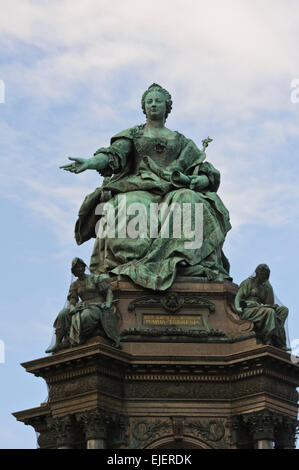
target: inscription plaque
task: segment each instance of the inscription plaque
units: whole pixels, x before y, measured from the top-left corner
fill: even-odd
[[[143,313],[141,316],[141,325],[146,328],[176,328],[190,330],[190,329],[199,330],[208,330],[209,328],[207,324],[203,315],[198,313],[194,314],[190,313],[182,314],[177,314],[149,313]]]

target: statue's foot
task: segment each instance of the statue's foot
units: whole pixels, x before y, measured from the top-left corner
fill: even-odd
[[[274,346],[272,339],[273,338],[268,336],[266,338],[265,336],[263,343],[264,341],[265,346],[266,345]]]
[[[44,352],[48,354],[51,353],[57,352],[58,348],[59,350],[59,345],[55,344],[52,348],[49,348]]]

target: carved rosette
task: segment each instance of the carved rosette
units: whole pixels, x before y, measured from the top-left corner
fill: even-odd
[[[155,295],[151,297],[147,296],[142,297],[133,301],[129,304],[128,309],[131,312],[137,308],[158,307],[163,307],[167,311],[173,313],[178,312],[183,307],[191,307],[204,308],[208,309],[210,313],[215,311],[215,305],[210,301],[201,295],[193,294],[194,295],[179,293],[171,292],[163,296],[159,295]]]

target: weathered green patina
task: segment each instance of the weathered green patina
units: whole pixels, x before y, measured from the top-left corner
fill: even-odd
[[[270,271],[269,266],[262,264],[256,268],[256,275],[247,279],[240,284],[238,292],[235,299],[235,306],[241,318],[247,320],[254,322],[257,335],[260,336],[265,344],[269,344],[286,349],[286,336],[284,326],[288,314],[288,310],[285,306],[280,306],[274,303],[274,294],[273,289],[269,281]]]
[[[117,318],[112,304],[113,300],[113,294],[107,281],[107,275],[85,274],[86,263],[79,258],[75,258],[72,263],[72,272],[78,279],[71,284],[68,296],[68,306],[60,311],[54,323],[56,338],[55,345],[46,350],[46,353],[53,353],[70,346],[74,346],[84,343],[87,339],[95,334],[101,326],[106,335],[113,341],[116,346],[119,346],[120,339],[117,332]]]
[[[141,203],[149,221],[152,205],[164,203],[164,207],[171,208],[175,205],[183,210],[186,204],[196,205],[202,204],[203,239],[201,245],[194,248],[186,248],[186,242],[190,242],[183,229],[180,237],[174,236],[173,231],[168,238],[162,235],[163,225],[167,214],[161,210],[158,215],[158,236],[152,237],[147,234],[136,238],[115,236],[96,239],[90,265],[91,271],[95,273],[105,272],[110,274],[127,276],[138,285],[155,290],[166,290],[171,286],[177,275],[204,278],[208,280],[222,280],[229,277],[229,263],[223,253],[222,248],[227,233],[230,229],[229,214],[217,193],[220,182],[220,173],[206,160],[205,148],[212,139],[203,140],[203,150],[199,150],[195,143],[178,132],[165,128],[165,120],[172,106],[170,93],[154,83],[142,96],[142,107],[146,115],[146,124],[133,127],[118,134],[111,139],[111,145],[107,148],[100,148],[91,159],[73,158],[74,163],[62,166],[66,170],[77,174],[90,168],[99,171],[105,178],[102,186],[86,197],[80,209],[75,231],[76,242],[80,244],[91,238],[96,236],[96,228],[101,216],[96,213],[98,204],[108,201],[115,215],[115,222],[118,228],[134,223],[135,212],[124,217],[120,215],[119,196],[125,196],[126,207]],[[170,211],[168,220],[170,228],[175,226],[174,214]]]

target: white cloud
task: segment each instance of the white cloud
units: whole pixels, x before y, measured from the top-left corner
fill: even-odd
[[[288,145],[289,138],[298,136],[298,113],[290,101],[290,81],[299,74],[297,63],[297,47],[299,36],[297,21],[299,6],[296,1],[290,0],[287,5],[281,1],[257,0],[225,0],[198,1],[167,0],[148,3],[135,0],[121,1],[75,0],[55,1],[11,0],[2,13],[0,20],[0,34],[12,59],[2,69],[14,104],[26,97],[29,114],[34,101],[36,116],[31,125],[46,118],[49,107],[67,105],[72,98],[79,102],[76,115],[71,115],[62,107],[57,112],[67,116],[62,128],[54,127],[57,135],[35,137],[33,128],[30,142],[24,145],[24,129],[2,124],[2,136],[13,157],[4,162],[3,191],[7,191],[7,175],[12,182],[10,195],[16,198],[15,183],[22,203],[38,217],[48,221],[61,241],[72,235],[76,214],[83,197],[94,189],[90,174],[64,179],[53,166],[63,162],[62,154],[85,151],[84,142],[91,142],[88,150],[107,145],[110,134],[136,123],[128,120],[137,115],[141,92],[154,80],[173,91],[174,109],[169,121],[177,128],[201,139],[205,128],[211,126],[221,130],[207,156],[222,172],[221,192],[232,216],[233,226],[241,226],[253,220],[271,224],[284,220],[293,212],[288,209],[298,194],[292,178],[293,168],[282,165],[280,178],[275,173],[274,184],[272,159],[277,158],[276,150]],[[98,121],[99,133],[87,128]],[[35,151],[23,158],[29,147]],[[43,160],[43,154],[51,158]]]
[[[298,74],[297,59],[297,47],[299,36],[296,19],[299,12],[299,7],[296,1],[285,2],[264,0],[262,9],[260,1],[234,0],[212,0],[208,3],[202,0],[170,0],[147,2],[138,0],[108,1],[88,0],[84,2],[74,0],[43,2],[12,0],[3,11],[0,20],[1,36],[13,42],[17,40],[41,50],[32,64],[12,64],[12,70],[22,73],[13,80],[22,79],[29,88],[26,93],[45,97],[63,99],[78,82],[90,80],[92,86],[111,88],[116,73],[120,74],[122,69],[135,69],[143,82],[161,81],[174,90],[179,89],[180,106],[194,113],[218,104],[225,114],[240,108],[264,107],[268,108],[286,105],[283,81],[288,82]],[[125,87],[131,88],[126,82]]]

